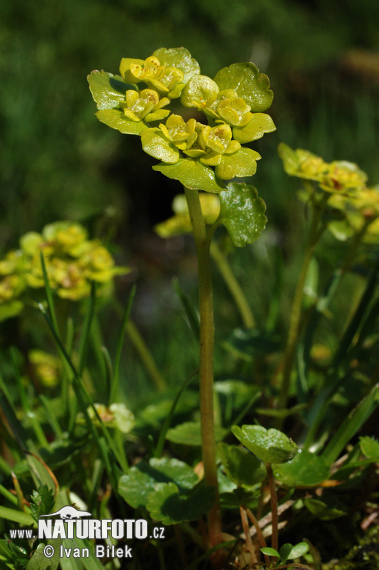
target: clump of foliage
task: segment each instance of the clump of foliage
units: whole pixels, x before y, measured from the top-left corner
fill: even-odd
[[[231,568],[320,568],[337,553],[327,551],[324,529],[343,517],[351,519],[354,539],[375,520],[370,510],[377,499],[376,471],[379,460],[379,445],[369,424],[379,404],[375,354],[379,340],[376,332],[379,302],[377,283],[379,265],[375,251],[378,233],[379,191],[367,185],[367,176],[354,164],[343,161],[327,162],[308,151],[279,145],[285,172],[303,181],[299,196],[308,211],[308,226],[302,249],[303,259],[284,332],[276,310],[280,289],[272,297],[270,328],[256,318],[228,259],[235,249],[249,246],[261,237],[267,223],[265,204],[255,188],[243,180],[255,173],[260,155],[248,146],[276,128],[267,113],[273,97],[268,78],[251,63],[232,64],[211,78],[200,73],[200,66],[185,48],[161,48],[145,59],[122,58],[119,75],[95,70],[88,78],[99,121],[123,133],[139,137],[143,151],[159,162],[152,169],[182,184],[185,192],[174,199],[174,216],[154,228],[165,239],[192,231],[198,263],[199,311],[177,283],[176,288],[199,351],[199,363],[168,387],[130,320],[134,289],[124,309],[114,350],[101,337],[97,315],[96,282],[107,282],[124,269],[115,267],[108,251],[90,241],[77,224],[56,225],[22,238],[21,253],[8,256],[0,265],[17,274],[16,258],[22,256],[26,286],[45,287],[46,303],[37,305],[57,348],[60,364],[34,354],[33,365],[44,364],[54,381],[45,381],[47,396],[27,382],[27,365],[15,350],[0,386],[6,451],[12,458],[12,470],[2,461],[0,492],[8,504],[0,509],[7,532],[16,523],[33,526],[35,518],[76,502],[96,518],[147,518],[151,527],[158,523],[166,527],[168,541],[133,542],[133,563],[142,567],[166,567]],[[129,333],[156,387],[153,397],[131,411],[120,396],[120,365],[125,331]],[[215,335],[211,260],[216,264],[243,323],[222,339]],[[0,560],[10,567],[40,568],[42,545],[29,539],[21,547],[4,539],[0,544]],[[86,309],[77,333],[57,318],[55,294],[80,303],[87,294]],[[326,280],[319,279],[325,240],[337,240],[347,247]],[[346,315],[338,316],[336,300],[349,278],[355,299]],[[214,377],[215,344],[221,346],[226,372]],[[86,568],[102,567],[89,541],[84,542],[91,552]],[[68,562],[54,558],[49,563],[55,568]],[[18,395],[11,387],[13,375],[17,381]]]

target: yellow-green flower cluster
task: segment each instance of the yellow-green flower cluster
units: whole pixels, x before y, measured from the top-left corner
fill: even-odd
[[[316,182],[320,189],[329,193],[327,205],[340,213],[339,218],[330,221],[327,226],[337,239],[344,240],[356,233],[363,231],[362,240],[368,242],[377,242],[379,237],[379,188],[367,188],[367,175],[356,164],[345,161],[334,161],[330,163],[325,162],[322,158],[304,149],[293,150],[282,142],[278,149],[285,171],[290,175]]]
[[[20,311],[23,305],[19,298],[29,289],[38,289],[44,287],[44,281],[41,257],[42,252],[50,287],[61,297],[77,301],[89,295],[92,280],[100,284],[99,293],[105,293],[115,275],[127,273],[129,268],[117,267],[109,251],[97,240],[89,240],[85,228],[77,223],[65,221],[46,225],[41,234],[34,232],[29,232],[20,239],[20,249],[9,252],[0,263],[0,320]]]
[[[379,239],[379,187],[361,189],[357,195],[347,197],[335,194],[329,199],[329,205],[338,210],[343,214],[345,220],[330,225],[331,230],[337,238],[343,239],[363,230],[365,230],[361,240],[367,243],[378,243]]]
[[[348,196],[355,196],[358,192],[366,188],[367,176],[356,164],[346,161],[334,161],[330,163],[325,162],[322,158],[304,149],[299,149],[293,150],[288,146],[281,142],[278,149],[279,155],[282,159],[284,168],[289,175],[317,182],[320,188],[328,192],[333,193],[342,194]]]
[[[226,187],[222,181],[254,174],[256,170],[256,161],[261,158],[257,152],[240,146],[275,130],[275,126],[270,116],[262,112],[270,106],[273,97],[268,78],[251,63],[235,64],[219,71],[213,79],[200,74],[200,66],[183,47],[171,49],[161,48],[145,59],[122,58],[120,66],[120,78],[104,72],[93,72],[89,77],[90,88],[99,110],[97,114],[100,121],[126,134],[140,134],[143,151],[162,162],[154,168],[167,176],[178,180],[188,187],[211,192],[218,192]],[[171,101],[179,98],[182,106],[202,111],[207,121],[201,122],[198,117],[187,119],[188,111],[184,115],[174,114],[167,108]]]

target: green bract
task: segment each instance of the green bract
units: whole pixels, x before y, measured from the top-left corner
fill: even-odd
[[[250,149],[242,149],[241,145],[261,138],[264,134],[276,130],[272,118],[262,112],[270,106],[273,96],[267,76],[260,73],[253,63],[234,64],[219,71],[213,79],[200,73],[200,67],[185,48],[161,48],[145,59],[122,58],[120,66],[120,76],[98,71],[92,72],[89,77],[90,89],[98,108],[97,116],[100,121],[125,134],[141,135],[142,150],[162,163],[154,167],[168,177],[179,180],[185,187],[210,192],[218,192],[225,188],[222,181],[254,175],[260,154]],[[179,97],[184,106],[202,111],[207,119],[207,124],[192,118],[185,121],[182,115],[170,114],[169,105],[172,99]],[[156,124],[165,119],[165,123]]]

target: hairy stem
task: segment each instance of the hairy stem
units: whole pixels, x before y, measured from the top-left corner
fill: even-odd
[[[221,528],[221,513],[218,501],[218,489],[214,424],[214,410],[213,395],[214,373],[213,367],[214,351],[214,321],[213,298],[210,252],[210,241],[208,237],[201,209],[198,191],[185,188],[185,192],[191,220],[198,262],[200,323],[200,363],[199,368],[202,453],[204,468],[204,478],[205,484],[213,488],[215,492],[215,500],[214,505],[208,515],[208,524],[209,546],[214,547],[222,541]]]

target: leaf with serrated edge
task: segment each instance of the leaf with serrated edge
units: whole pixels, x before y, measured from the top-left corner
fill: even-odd
[[[239,441],[260,459],[266,463],[285,463],[294,458],[298,451],[297,445],[281,431],[274,429],[266,430],[263,426],[249,425],[245,425],[241,427],[235,426],[232,427],[232,431]]]
[[[237,63],[222,69],[215,75],[214,80],[219,86],[220,90],[231,89],[235,89],[239,97],[244,99],[251,107],[251,112],[262,112],[269,108],[273,99],[273,93],[270,87],[269,79],[266,74],[261,73],[253,63]]]
[[[118,108],[121,101],[125,101],[125,93],[131,86],[124,82],[122,78],[103,71],[94,71],[88,75],[88,81],[90,90],[99,110],[106,109],[111,109]]]
[[[365,437],[361,437],[359,442],[360,448],[364,456],[369,459],[378,460],[379,458],[379,442],[373,438],[368,436],[363,436]]]
[[[128,504],[135,508],[141,507],[145,507],[148,495],[154,488],[157,483],[172,482],[176,484],[181,490],[190,489],[198,482],[198,477],[189,466],[180,460],[163,458],[159,459],[153,458],[148,462],[142,461],[136,466],[131,467],[127,474],[120,477],[118,491]]]
[[[192,76],[200,73],[200,67],[197,61],[193,57],[192,59],[190,52],[186,48],[180,47],[178,48],[169,48],[171,49],[161,48],[157,49],[153,54],[154,57],[158,58],[161,64],[170,67],[177,67],[184,75],[183,83],[187,83]]]
[[[233,244],[237,247],[242,247],[256,240],[265,227],[267,220],[265,213],[265,204],[262,199],[258,197],[257,190],[253,187],[244,183],[229,183],[227,187],[227,191],[220,193],[220,216],[218,221],[225,226],[229,234]]]

